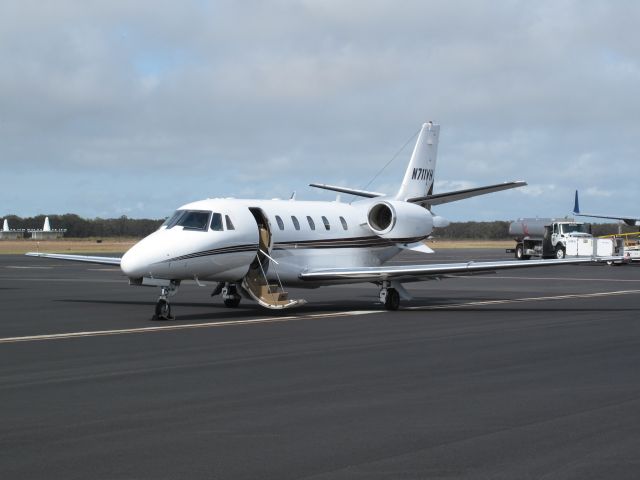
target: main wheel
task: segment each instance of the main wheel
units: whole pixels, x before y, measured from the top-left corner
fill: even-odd
[[[224,305],[229,308],[236,308],[240,303],[241,299],[240,295],[236,297],[224,299]]]
[[[565,249],[562,247],[557,247],[555,251],[555,258],[558,259],[564,259],[566,255]]]
[[[385,309],[393,311],[398,310],[400,303],[400,298],[399,294],[397,290],[393,288],[387,289],[387,294],[385,300]]]
[[[154,320],[166,320],[171,318],[171,307],[167,300],[163,299],[159,299],[155,307],[155,313]]]

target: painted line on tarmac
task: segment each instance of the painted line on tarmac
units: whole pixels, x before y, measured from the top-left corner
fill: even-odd
[[[387,310],[364,310],[360,311],[341,312],[281,317],[251,319],[176,325],[166,325],[153,327],[75,332],[53,334],[0,338],[0,344],[81,338],[130,334],[149,333],[167,331],[234,326],[257,324],[278,323],[328,318],[335,318],[383,313]],[[569,299],[578,299],[640,294],[640,290],[624,290],[609,292],[601,292],[586,294],[573,294],[553,296],[533,297],[448,304],[406,307],[402,310],[441,310],[465,307],[509,304],[542,301],[555,301]]]
[[[504,276],[490,275],[492,276],[481,278],[480,276],[458,277],[460,278],[477,280],[478,279],[486,280],[487,278],[494,279],[519,280],[546,281],[586,281],[613,282],[640,282],[640,279],[623,279],[601,278],[588,278],[566,277],[535,277],[513,276]]]
[[[0,338],[0,344],[26,342],[80,338],[104,336],[146,333],[181,330],[258,324],[275,323],[280,323],[313,319],[330,318],[365,315],[379,313],[383,313],[383,310],[365,310],[361,311],[337,312],[333,313],[313,314],[301,316],[295,316],[264,318],[188,324],[167,325],[152,327],[145,327],[126,329],[103,330],[97,331],[71,332],[67,333]]]
[[[126,285],[126,279],[113,280],[102,278],[57,278],[35,277],[19,278],[4,276],[0,276],[0,280],[9,280],[12,282],[45,282],[49,283],[53,282],[62,283],[117,283]]]
[[[601,292],[586,294],[573,294],[553,296],[533,297],[529,297],[513,299],[467,302],[463,303],[421,306],[406,307],[402,310],[432,310],[451,309],[465,307],[496,305],[542,301],[553,301],[571,299],[577,299],[594,298],[625,295],[640,294],[640,290],[621,290],[623,291]]]
[[[48,266],[5,266],[5,268],[10,269],[51,269],[54,267]]]

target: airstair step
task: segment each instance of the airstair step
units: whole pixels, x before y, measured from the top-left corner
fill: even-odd
[[[290,300],[288,293],[284,290],[280,284],[268,282],[265,277],[264,272],[253,267],[247,274],[243,281],[243,286],[250,295],[263,306],[270,308],[287,308],[291,306],[305,304],[304,300]]]

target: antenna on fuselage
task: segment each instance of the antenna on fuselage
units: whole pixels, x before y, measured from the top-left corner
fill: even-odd
[[[296,191],[293,191],[289,200],[293,200],[292,201],[296,200]]]

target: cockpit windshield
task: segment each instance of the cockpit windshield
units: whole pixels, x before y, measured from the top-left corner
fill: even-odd
[[[169,217],[164,221],[160,228],[165,227],[170,228],[175,225],[178,220],[184,213],[184,211],[180,210],[178,210],[175,212]]]
[[[580,233],[589,233],[588,228],[586,224],[562,224],[561,226],[561,230],[563,234],[567,234],[575,232]]]
[[[201,230],[205,231],[208,229],[211,212],[207,211],[178,210],[168,219],[162,225],[169,229],[175,226],[181,226],[185,229],[192,230]]]
[[[186,211],[184,215],[180,217],[176,225],[184,227],[184,229],[207,230],[208,228],[211,212],[203,211]]]

